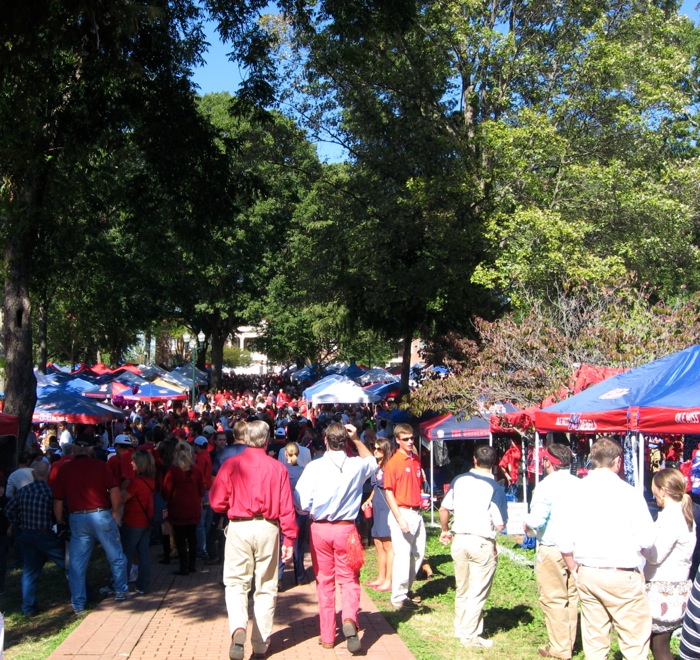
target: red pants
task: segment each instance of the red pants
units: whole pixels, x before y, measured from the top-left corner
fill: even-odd
[[[349,534],[357,534],[354,525],[319,523],[313,522],[310,528],[310,548],[313,567],[316,578],[320,620],[320,638],[323,643],[334,643],[336,633],[336,583],[341,589],[342,621],[351,620],[357,625],[357,616],[360,598],[359,570],[354,571],[347,566],[347,543]]]

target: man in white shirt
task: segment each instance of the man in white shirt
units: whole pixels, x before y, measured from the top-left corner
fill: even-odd
[[[573,657],[573,647],[576,639],[578,612],[578,596],[575,577],[565,564],[557,544],[562,528],[566,528],[571,509],[577,504],[580,480],[569,472],[572,454],[567,445],[554,443],[541,451],[542,464],[547,477],[534,489],[529,514],[525,520],[525,532],[536,532],[538,544],[535,572],[537,580],[540,605],[544,614],[549,641],[548,646],[537,649],[540,656],[567,660]]]
[[[606,660],[610,647],[610,622],[615,626],[621,653],[625,659],[647,660],[651,627],[651,616],[645,593],[644,575],[639,571],[643,564],[642,549],[652,547],[655,537],[653,521],[642,493],[618,477],[622,459],[622,450],[619,444],[610,438],[601,437],[592,446],[589,456],[594,469],[580,482],[577,503],[571,509],[566,533],[559,539],[559,547],[569,570],[576,574],[581,611],[582,638],[586,660]]]
[[[311,520],[310,533],[311,556],[316,578],[320,628],[320,642],[324,649],[333,649],[336,636],[336,585],[340,586],[342,615],[342,631],[346,639],[348,652],[354,656],[362,651],[357,622],[361,590],[359,579],[360,569],[361,542],[355,523],[361,505],[363,484],[377,468],[376,460],[368,448],[361,442],[353,425],[345,427],[338,423],[332,423],[324,430],[327,450],[320,459],[311,462],[304,470],[295,487],[294,498],[296,510],[302,514],[308,514]],[[348,456],[345,450],[348,441],[352,441],[359,456]]]
[[[453,480],[447,493],[443,499],[439,513],[442,530],[439,541],[445,545],[452,543],[451,553],[454,563],[456,585],[454,633],[465,647],[490,648],[494,642],[480,636],[483,631],[483,609],[490,590],[497,563],[496,534],[505,527],[507,520],[507,503],[504,489],[493,479],[492,470],[497,462],[497,453],[493,447],[483,445],[476,448],[474,458],[474,467],[470,472],[460,475]],[[450,512],[455,514],[451,532],[448,527]]]
[[[67,444],[73,443],[73,438],[71,434],[68,430],[67,424],[65,421],[61,421],[58,423],[59,443],[62,450],[64,449]]]

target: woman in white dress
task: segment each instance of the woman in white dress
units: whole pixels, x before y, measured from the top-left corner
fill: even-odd
[[[654,546],[642,552],[647,560],[645,568],[646,588],[652,616],[651,650],[655,660],[674,660],[669,646],[672,632],[681,625],[691,584],[688,575],[696,539],[691,498],[686,492],[686,479],[678,469],[668,468],[655,473],[652,483],[652,491],[661,510],[655,524],[656,534]]]

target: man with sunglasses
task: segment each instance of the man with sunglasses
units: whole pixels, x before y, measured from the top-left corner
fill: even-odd
[[[414,430],[409,424],[401,423],[394,427],[394,436],[399,448],[387,463],[384,470],[384,482],[386,499],[392,514],[389,518],[389,523],[394,554],[391,603],[396,610],[415,610],[419,608],[419,598],[410,591],[411,587],[424,556],[426,543],[426,533],[421,513],[421,498],[423,474],[419,455],[414,452]]]

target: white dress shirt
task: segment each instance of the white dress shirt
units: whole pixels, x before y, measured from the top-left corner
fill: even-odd
[[[538,542],[548,546],[558,546],[558,539],[567,528],[571,511],[579,500],[578,489],[582,480],[572,475],[567,469],[560,469],[553,472],[546,476],[535,488],[530,505],[530,511],[525,520],[526,525],[536,532]]]
[[[575,561],[584,566],[600,568],[642,568],[645,562],[640,551],[653,545],[655,536],[654,524],[646,502],[639,491],[621,479],[617,474],[606,468],[599,468],[591,471],[579,484],[578,500],[572,508],[567,524],[558,540],[559,549],[564,553],[573,551]]]

